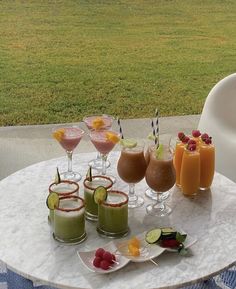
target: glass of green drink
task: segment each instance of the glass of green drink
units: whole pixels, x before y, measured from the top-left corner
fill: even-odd
[[[53,233],[53,237],[57,240],[63,243],[73,244],[82,242],[86,239],[85,224],[85,217],[84,213],[85,211],[84,204],[84,200],[77,196],[71,196],[59,197],[59,205],[53,210],[54,214]]]
[[[98,217],[98,205],[95,203],[94,198],[94,191],[97,187],[102,186],[107,190],[111,188],[113,184],[112,180],[109,177],[96,175],[98,176],[92,176],[92,181],[89,181],[89,177],[86,178],[83,183],[84,187],[85,210],[85,218],[91,221],[97,221]]]
[[[98,223],[97,230],[100,235],[106,236],[112,238],[117,238],[122,237],[128,234],[129,230],[128,225],[128,197],[125,193],[118,191],[107,191],[107,197],[105,201],[101,201],[98,205]]]
[[[72,195],[76,195],[76,197],[79,193],[79,184],[73,181],[63,180],[58,183],[54,182],[49,186],[49,193],[57,193],[59,196],[60,197]],[[53,222],[54,215],[53,210],[50,210],[48,218],[49,223]]]

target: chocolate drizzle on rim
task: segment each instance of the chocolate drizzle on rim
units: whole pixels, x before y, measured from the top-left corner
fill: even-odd
[[[94,176],[92,176],[92,180],[95,179],[105,179],[109,181],[110,181],[110,185],[103,185],[106,189],[110,189],[113,185],[113,181],[108,177],[104,176],[96,175]],[[93,187],[86,184],[86,182],[89,182],[89,177],[87,177],[83,182],[84,187],[87,189],[91,190],[95,190],[96,188],[97,187]]]
[[[127,200],[117,203],[114,204],[110,203],[105,202],[107,201],[103,201],[102,200],[101,205],[112,207],[121,207],[126,204],[128,203],[128,195],[123,192],[119,191],[112,190],[107,192],[109,193],[107,194],[111,194],[110,193],[123,195],[126,199]]]
[[[60,201],[62,200],[73,199],[80,200],[82,201],[82,205],[79,207],[71,209],[67,208],[65,208],[55,207],[55,209],[60,211],[67,212],[79,211],[80,210],[84,207],[85,207],[85,203],[83,199],[77,196],[64,196],[59,198]],[[60,205],[60,204],[59,202],[59,207]]]
[[[58,193],[59,196],[68,196],[77,192],[78,190],[79,192],[79,187],[78,183],[77,183],[73,181],[65,180],[63,180],[59,183],[53,182],[49,187],[49,193],[55,192]],[[67,192],[69,191],[63,192],[57,192],[57,191],[52,189],[53,186],[60,185],[61,183],[73,185],[75,185],[76,188],[74,190]]]

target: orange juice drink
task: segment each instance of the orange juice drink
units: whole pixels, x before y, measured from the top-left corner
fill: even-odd
[[[180,187],[181,187],[180,179],[180,175],[182,162],[182,158],[185,146],[185,144],[181,142],[177,142],[176,144],[174,156],[174,164],[176,172],[176,185]]]
[[[196,146],[195,144],[195,149],[191,150],[190,151],[187,145],[187,147],[184,151],[182,159],[182,163],[180,177],[181,188],[184,195],[189,196],[191,196],[196,195],[199,189],[200,183],[200,154],[198,150],[196,150]]]
[[[207,143],[203,142],[202,143],[200,146],[200,189],[203,190],[208,190],[211,185],[213,180],[215,169],[215,149],[214,145],[210,144],[205,144]]]

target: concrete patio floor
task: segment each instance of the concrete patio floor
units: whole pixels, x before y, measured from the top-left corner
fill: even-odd
[[[0,179],[1,179],[22,168],[37,162],[53,158],[64,156],[65,154],[63,150],[56,141],[52,139],[51,133],[53,128],[58,124],[52,125],[38,125],[24,126],[0,127],[0,158],[1,162],[0,175]],[[164,117],[159,120],[161,134],[169,134],[176,136],[179,131],[183,131],[188,133],[197,128],[200,117],[200,115],[187,115],[189,116],[168,117]],[[121,120],[122,127],[125,137],[131,137],[143,139],[146,139],[151,130],[150,119],[144,118],[146,119],[133,119]],[[94,151],[96,150],[89,140],[87,134],[82,140],[74,153]],[[73,123],[78,124],[86,131],[88,130],[83,123]],[[117,129],[117,123],[115,122],[112,128]]]

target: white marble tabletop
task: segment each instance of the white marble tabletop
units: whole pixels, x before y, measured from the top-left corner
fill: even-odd
[[[86,241],[78,245],[69,246],[60,244],[53,239],[47,220],[48,212],[45,202],[48,192],[48,186],[54,177],[56,165],[61,171],[66,168],[66,158],[61,158],[35,164],[17,172],[0,182],[0,258],[11,269],[27,278],[40,280],[40,282],[60,288],[91,288],[114,289],[119,287],[123,289],[166,288],[175,288],[190,284],[207,278],[217,273],[231,265],[236,261],[236,184],[216,172],[211,191],[201,193],[195,200],[184,198],[178,188],[173,188],[171,196],[168,202],[173,209],[172,214],[167,218],[148,217],[145,212],[145,206],[150,202],[146,197],[144,206],[138,209],[129,210],[129,224],[131,231],[130,236],[137,234],[155,226],[161,226],[170,225],[178,229],[182,229],[198,240],[191,248],[192,256],[183,257],[175,253],[165,252],[154,260],[159,263],[158,268],[150,262],[140,263],[130,263],[120,270],[110,274],[100,275],[88,271],[77,257],[77,250],[87,251],[104,245],[111,240],[97,236],[95,224],[86,222],[86,228],[88,237]],[[96,155],[92,153],[75,155],[74,162],[74,167],[84,175],[87,170],[87,161]],[[116,165],[119,152],[112,152],[109,158],[112,164],[108,172],[116,175]],[[137,192],[143,196],[147,185],[144,180],[137,185]],[[115,187],[127,192],[127,185],[119,179]],[[82,184],[80,194],[83,195]]]

